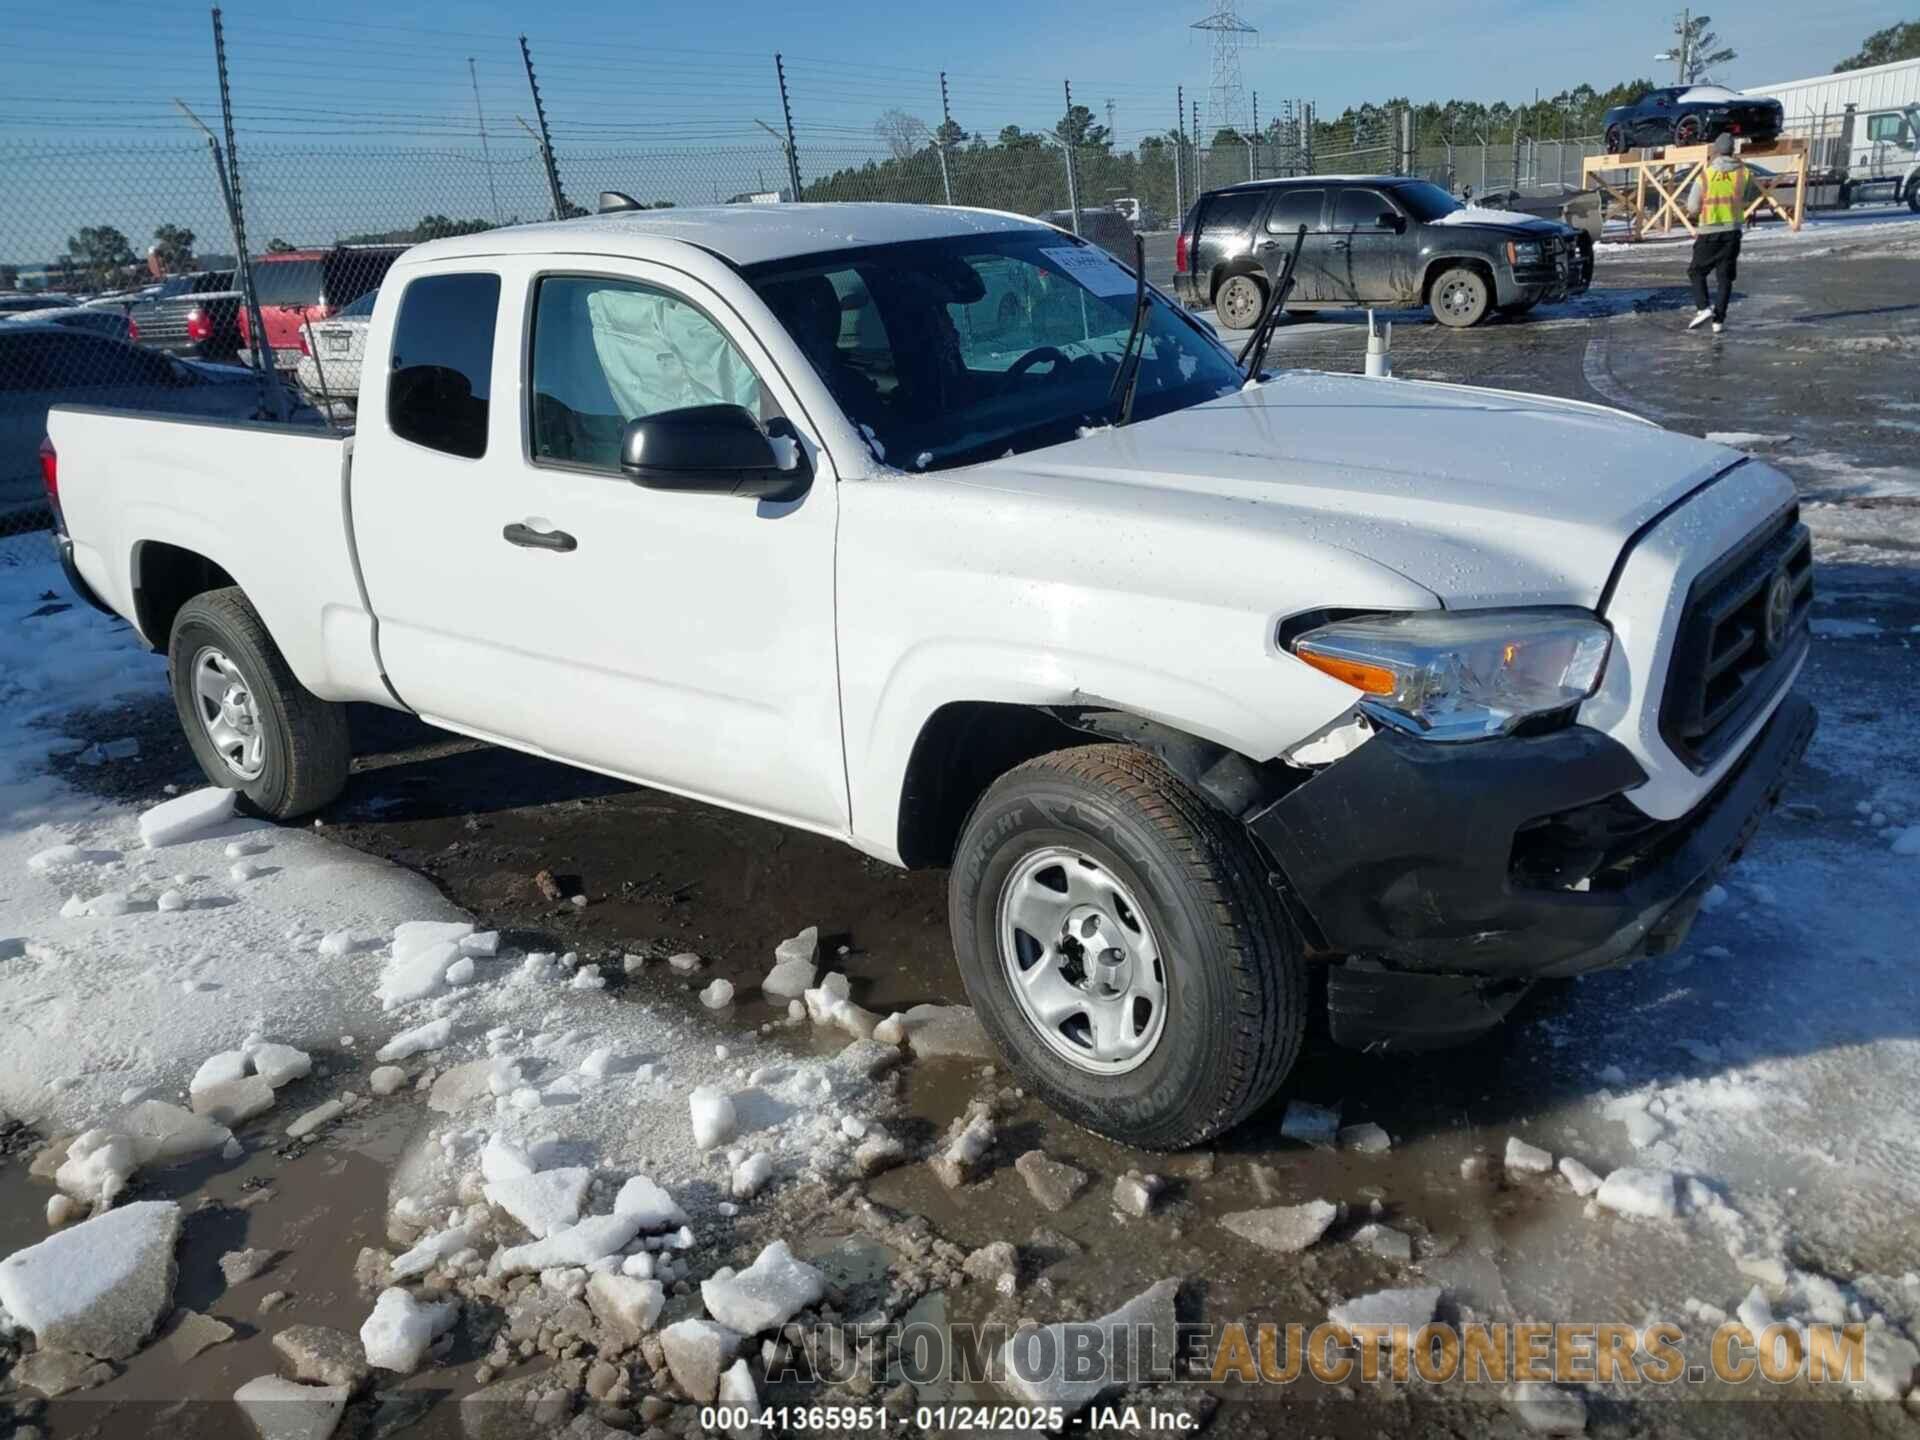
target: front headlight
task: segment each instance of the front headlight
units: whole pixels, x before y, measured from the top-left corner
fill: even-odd
[[[1586,611],[1570,609],[1525,609],[1373,616],[1334,622],[1295,636],[1289,648],[1301,661],[1362,691],[1361,709],[1378,720],[1434,741],[1463,741],[1505,733],[1529,717],[1566,709],[1589,697],[1597,687],[1613,640],[1609,628]]]
[[[1537,241],[1515,242],[1509,241],[1507,247],[1510,265],[1519,266],[1537,265],[1541,262],[1543,255],[1542,244]]]

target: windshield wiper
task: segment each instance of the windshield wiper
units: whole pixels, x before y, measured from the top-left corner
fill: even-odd
[[[1109,406],[1113,408],[1117,396],[1117,409],[1112,409],[1114,425],[1125,426],[1130,420],[1144,346],[1145,324],[1149,301],[1144,272],[1144,240],[1136,233],[1135,245],[1136,293],[1132,324],[1109,394]]]
[[[1272,336],[1287,297],[1294,286],[1296,265],[1308,230],[1304,222],[1298,229],[1293,247],[1285,262],[1252,335],[1238,359],[1248,381],[1257,379],[1263,367]]]

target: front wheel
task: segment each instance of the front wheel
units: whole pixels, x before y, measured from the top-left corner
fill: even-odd
[[[1626,132],[1620,124],[1616,123],[1606,128],[1604,139],[1605,151],[1609,154],[1620,154],[1626,152]]]
[[[1916,177],[1908,183],[1906,190],[1906,201],[1911,211],[1920,214],[1920,177]]]
[[[1215,310],[1221,325],[1229,331],[1246,331],[1252,329],[1259,319],[1265,305],[1266,289],[1258,278],[1244,274],[1230,277],[1220,285],[1215,297]]]
[[[977,1013],[1026,1086],[1067,1118],[1118,1143],[1170,1151],[1199,1143],[1241,1122],[1273,1095],[1294,1063],[1304,1028],[1307,983],[1301,949],[1252,843],[1238,826],[1147,753],[1125,745],[1094,745],[1044,755],[1003,775],[977,804],[963,832],[950,881],[950,923],[961,976]]]
[[[197,760],[212,785],[240,791],[251,811],[270,818],[289,819],[318,809],[340,794],[349,772],[350,750],[345,707],[316,698],[292,673],[251,603],[238,588],[202,592],[183,605],[173,624],[169,648],[171,686],[179,718]]]
[[[1479,323],[1488,312],[1491,302],[1491,288],[1486,278],[1474,269],[1458,265],[1443,272],[1434,282],[1429,299],[1430,312],[1440,324],[1453,328],[1467,328]]]

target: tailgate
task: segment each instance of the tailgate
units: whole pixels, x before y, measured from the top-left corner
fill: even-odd
[[[372,620],[363,602],[350,543],[345,481],[352,441],[320,429],[259,423],[157,417],[126,411],[54,407],[47,427],[58,456],[60,503],[77,571],[103,602],[136,625],[150,645],[164,651],[170,636],[146,633],[156,599],[136,594],[136,579],[146,546],[173,546],[218,568],[247,594],[299,680],[322,698],[343,698],[379,681],[373,657]]]

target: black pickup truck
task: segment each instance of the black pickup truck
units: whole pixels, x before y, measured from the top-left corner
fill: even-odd
[[[220,361],[233,359],[240,345],[239,312],[242,302],[231,270],[220,270],[171,276],[127,307],[133,338],[140,344],[185,358]]]
[[[1186,215],[1175,249],[1175,291],[1192,307],[1213,306],[1223,329],[1248,330],[1260,315],[1272,282],[1303,224],[1307,231],[1288,304],[1289,312],[1362,306],[1397,307],[1428,306],[1440,324],[1469,327],[1493,313],[1521,314],[1543,300],[1556,300],[1585,291],[1591,276],[1591,239],[1555,220],[1469,207],[1432,182],[1395,176],[1314,176],[1242,184],[1202,194]]]

